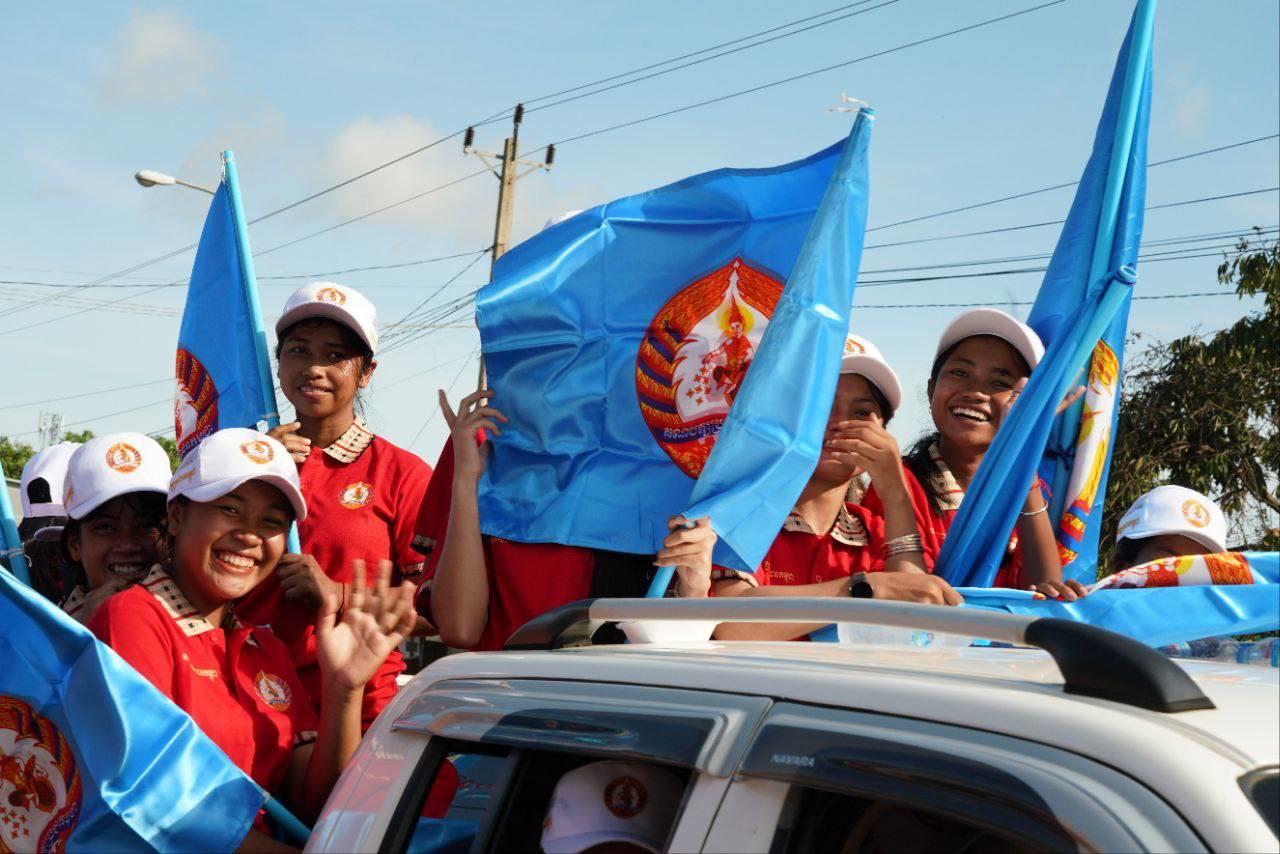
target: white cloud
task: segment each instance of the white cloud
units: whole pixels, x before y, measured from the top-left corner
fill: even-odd
[[[479,157],[462,155],[460,138],[416,155],[359,181],[351,189],[335,192],[329,197],[336,213],[344,219],[359,216],[455,180],[484,167]],[[498,181],[488,176],[479,176],[391,209],[371,219],[371,224],[399,224],[454,238],[461,246],[483,246],[492,240]],[[324,160],[326,173],[333,182],[344,180],[412,151],[444,135],[440,130],[414,116],[403,115],[380,118],[361,118],[343,126],[330,144]],[[538,231],[549,217],[569,209],[579,209],[599,203],[590,185],[562,186],[535,172],[518,182],[513,242],[517,242]],[[501,150],[501,131],[477,135],[477,147],[488,150]],[[542,156],[542,151],[527,153],[529,159]]]
[[[134,10],[117,36],[103,83],[108,98],[117,101],[173,102],[202,91],[207,80],[215,74],[224,62],[225,46],[216,36],[199,31],[172,11],[163,10],[150,12]]]
[[[1207,86],[1200,84],[1192,87],[1180,98],[1173,112],[1172,123],[1174,129],[1183,134],[1194,135],[1201,133],[1205,126],[1205,122],[1208,110],[1211,104],[1211,96]]]

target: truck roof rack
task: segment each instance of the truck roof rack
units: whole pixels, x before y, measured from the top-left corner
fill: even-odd
[[[846,598],[752,597],[714,599],[588,599],[571,603],[538,616],[517,630],[506,643],[505,650],[548,650],[560,648],[562,635],[573,626],[588,624],[592,630],[606,622],[640,620],[742,622],[786,622],[857,623],[927,630],[1037,647],[1049,653],[1063,674],[1066,692],[1114,701],[1163,713],[1216,708],[1184,670],[1157,651],[1130,637],[1083,623],[1053,618],[1038,618],[996,612],[909,603]]]

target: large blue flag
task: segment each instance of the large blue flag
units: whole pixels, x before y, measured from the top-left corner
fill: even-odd
[[[234,156],[224,151],[223,179],[212,200],[197,251],[179,335],[176,362],[175,429],[179,453],[185,455],[206,436],[225,427],[256,428],[259,422],[278,423],[267,349],[247,235],[242,212]]]
[[[845,334],[865,216],[865,190],[837,204],[851,222],[823,225],[824,237],[844,245],[812,249],[812,268],[807,276],[819,305],[797,298],[791,308],[778,307],[825,195],[865,188],[865,153],[869,116],[861,116],[848,139],[801,161],[768,169],[722,169],[591,209],[547,229],[504,255],[477,299],[477,317],[495,405],[509,416],[481,486],[482,530],[490,535],[528,542],[551,542],[639,553],[654,551],[666,533],[666,519],[689,508],[691,491],[757,357],[773,364],[766,379],[781,386],[814,384],[814,400],[825,387],[824,421],[839,360],[827,345]],[[818,328],[797,314],[829,312],[818,340],[786,340],[765,334],[777,307],[796,335]],[[796,446],[802,459],[810,449],[781,433],[766,443],[750,440],[752,452]],[[760,523],[772,539],[796,495],[774,500],[786,510]],[[740,459],[740,466],[781,473],[774,459]],[[764,345],[797,349],[795,357],[765,356]],[[842,167],[839,189],[831,183],[839,162]],[[793,400],[792,388],[778,399]]]
[[[1055,520],[1070,514],[1062,540],[1074,563],[1069,577],[1087,576],[1096,559],[1097,534],[1117,405],[1120,360],[1141,231],[1145,192],[1146,145],[1151,93],[1151,47],[1155,0],[1140,0],[1121,50],[1098,128],[1093,150],[1030,319],[1046,345],[1046,353],[983,460],[945,540],[936,572],[957,586],[988,586],[993,581],[1019,509],[1041,461],[1053,492]],[[1086,399],[1064,413],[1055,425],[1055,411],[1061,398],[1091,359]]]
[[[31,851],[232,851],[242,842],[264,800],[264,792],[202,733],[192,719],[91,634],[29,588],[0,571],[0,762],[0,850]]]

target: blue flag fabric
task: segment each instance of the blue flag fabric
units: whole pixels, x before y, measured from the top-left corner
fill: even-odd
[[[1025,591],[961,588],[958,592],[966,598],[964,606],[1037,617],[1052,617],[1082,622],[1121,633],[1153,646],[1205,638],[1280,630],[1280,553],[1247,552],[1246,556],[1257,580],[1253,585],[1211,585],[1097,590],[1074,602],[1035,599]]]
[[[229,183],[224,179],[213,198],[198,246],[179,335],[176,366],[175,429],[179,453],[185,455],[209,434],[225,427],[254,427],[275,417],[274,392],[265,355],[255,284],[247,279],[245,259],[249,251],[238,235],[237,216]]]
[[[1040,465],[1053,494],[1053,520],[1063,519],[1063,556],[1073,560],[1067,577],[1092,577],[1113,430],[1116,419],[1120,361],[1141,231],[1145,192],[1146,145],[1151,93],[1151,41],[1155,0],[1140,0],[1120,52],[1096,136],[1094,148],[1029,320],[1046,343],[1046,353],[983,460],[945,540],[936,571],[955,586],[988,587],[994,579],[1016,517]],[[1079,371],[1093,359],[1087,383],[1091,393],[1055,421],[1055,410]]]
[[[691,491],[756,356],[840,159],[851,144],[843,141],[801,161],[767,169],[722,169],[585,211],[542,232],[500,258],[492,282],[477,294],[477,317],[494,404],[510,418],[495,446],[480,492],[482,527],[485,534],[526,542],[550,542],[638,553],[654,552],[666,532],[666,519],[688,508]],[[827,382],[811,359],[805,373],[775,378],[781,383]],[[846,273],[851,296],[857,256],[829,263],[829,274]],[[829,307],[836,317],[847,319],[847,302]],[[770,537],[778,531],[785,513],[769,523]],[[750,461],[766,469],[771,460]],[[834,379],[838,357],[829,362]]]
[[[791,275],[746,378],[691,495],[687,519],[709,517],[718,536],[719,564],[753,572],[763,559],[817,464],[838,378],[838,367],[849,327],[849,319],[865,233],[869,189],[868,156],[873,113],[865,109],[859,113]]]
[[[243,840],[264,800],[264,792],[200,731],[193,720],[90,633],[30,589],[0,571],[0,703],[0,788],[9,820],[0,824],[0,846],[3,850],[74,851],[231,851]]]

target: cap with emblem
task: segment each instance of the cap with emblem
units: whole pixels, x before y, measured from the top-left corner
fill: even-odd
[[[679,778],[670,770],[652,764],[617,761],[601,761],[582,766],[564,774],[556,785],[544,824],[540,845],[547,854],[574,854],[606,842],[626,842],[655,853],[661,851],[674,822],[684,788]]]
[[[23,518],[67,516],[62,500],[65,480],[70,459],[76,450],[80,447],[80,443],[62,442],[43,449],[34,455],[22,469],[20,485]],[[44,480],[43,490],[35,481]]]
[[[1038,334],[1030,327],[1004,312],[996,309],[982,308],[964,312],[951,321],[944,330],[938,344],[934,359],[966,338],[983,335],[1000,338],[1012,346],[1023,358],[1032,371],[1044,355],[1044,346]]]
[[[1227,528],[1224,516],[1219,506],[1209,498],[1193,490],[1178,485],[1165,485],[1149,491],[1136,500],[1120,520],[1117,529],[1117,543],[1125,539],[1134,540],[1169,534],[1183,535],[1192,539],[1214,552],[1226,551]]]
[[[202,503],[218,499],[250,480],[261,480],[279,489],[291,503],[297,522],[306,518],[306,504],[302,494],[296,465],[283,445],[272,437],[247,428],[228,428],[213,433],[198,444],[181,463],[168,487],[168,497],[170,501],[181,495]]]
[[[140,492],[155,492],[164,494],[167,490],[171,473],[169,457],[163,448],[151,437],[135,432],[125,432],[94,438],[75,449],[68,459],[62,494],[66,515],[75,520],[82,519],[106,502],[122,495]]]
[[[277,335],[299,321],[315,318],[328,319],[347,327],[357,334],[373,353],[377,351],[378,337],[376,326],[376,310],[372,302],[357,290],[343,285],[327,282],[314,282],[297,289],[287,300],[282,314],[275,325]]]
[[[841,374],[851,373],[861,375],[871,383],[885,396],[890,408],[890,416],[895,413],[901,401],[901,388],[897,375],[887,363],[876,346],[863,337],[851,333],[847,336],[844,346],[840,369]]]

